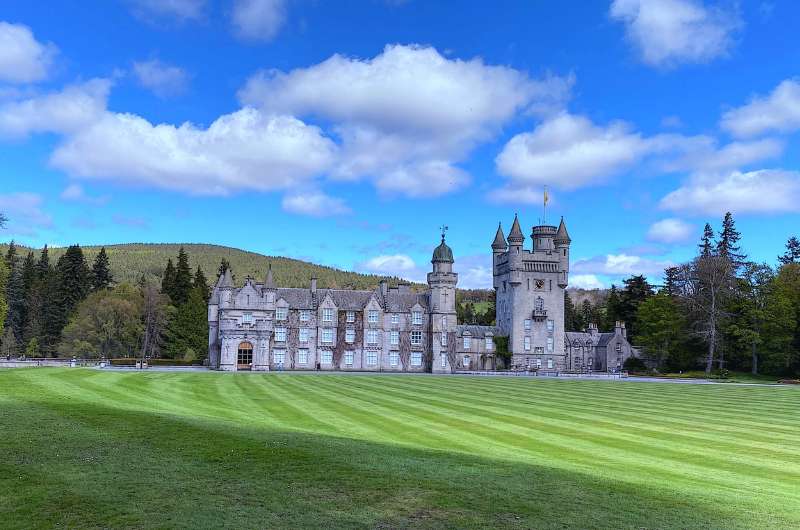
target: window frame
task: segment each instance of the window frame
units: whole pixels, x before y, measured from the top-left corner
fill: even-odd
[[[413,346],[421,346],[422,344],[422,331],[420,330],[412,330],[410,333],[410,344]],[[415,341],[415,337],[419,338],[417,339],[419,340]]]

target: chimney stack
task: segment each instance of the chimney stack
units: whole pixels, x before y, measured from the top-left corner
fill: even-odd
[[[388,291],[388,283],[386,279],[382,279],[380,282],[380,290],[381,294],[385,297],[387,295]]]
[[[316,277],[312,277],[311,280],[311,290],[312,294],[316,294],[317,288],[317,279]]]

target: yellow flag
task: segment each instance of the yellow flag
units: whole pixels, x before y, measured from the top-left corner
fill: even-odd
[[[549,197],[548,192],[546,186],[544,189],[544,204],[546,205],[549,201]]]

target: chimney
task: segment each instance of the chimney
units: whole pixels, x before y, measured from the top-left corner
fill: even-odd
[[[387,295],[388,291],[388,284],[387,280],[383,279],[380,282],[380,290],[381,294],[385,297]]]
[[[615,333],[621,335],[625,338],[627,338],[627,334],[625,322],[621,321],[617,321],[615,324]]]
[[[598,333],[598,327],[596,323],[589,323],[589,331],[590,335],[594,335]]]
[[[311,280],[311,290],[312,294],[316,294],[317,288],[317,279],[316,277],[312,277]]]

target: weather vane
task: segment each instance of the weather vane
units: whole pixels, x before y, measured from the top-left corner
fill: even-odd
[[[443,225],[440,227],[442,240],[444,240],[446,232],[449,228],[447,225]]]

